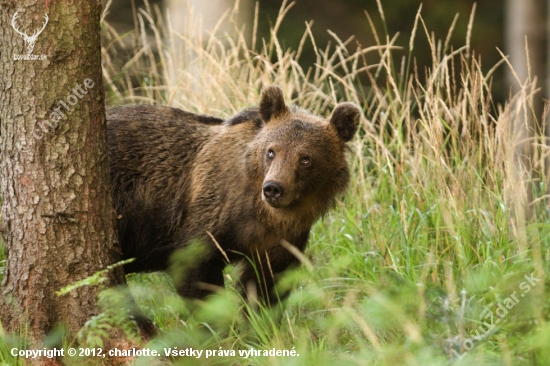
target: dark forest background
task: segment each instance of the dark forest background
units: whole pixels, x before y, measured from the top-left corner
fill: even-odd
[[[312,33],[319,49],[325,49],[329,43],[335,41],[327,30],[333,31],[342,41],[354,37],[349,49],[354,50],[357,44],[364,48],[377,44],[366,14],[369,14],[382,43],[386,42],[386,35],[391,39],[398,33],[396,45],[403,47],[401,55],[409,57],[409,43],[418,9],[422,6],[421,14],[430,35],[437,41],[444,43],[456,16],[457,18],[450,40],[450,46],[456,49],[466,44],[468,23],[475,6],[473,28],[470,37],[472,53],[480,62],[485,73],[503,58],[498,50],[508,55],[512,46],[506,43],[506,30],[515,22],[514,17],[523,14],[506,14],[507,7],[518,0],[495,1],[451,0],[381,0],[384,18],[380,15],[379,4],[376,0],[348,0],[342,1],[320,0],[295,0],[290,10],[278,32],[278,38],[283,41],[285,47],[296,49],[306,29],[306,22],[313,21]],[[210,0],[206,2],[186,1],[166,1],[154,0],[148,2],[152,7],[157,6],[164,13],[174,14],[173,9],[190,5],[199,9],[203,17],[213,19],[205,20],[205,28],[215,23],[221,14],[236,3],[232,0]],[[544,21],[547,5],[543,0],[520,0],[519,7],[531,6],[542,18],[534,19],[537,37],[531,37],[529,46],[538,62],[545,65],[546,53],[546,25]],[[259,0],[258,39],[267,39],[283,3],[283,0]],[[120,0],[111,5],[109,21],[131,29],[133,21],[132,8],[137,9],[146,5],[140,0]],[[413,55],[420,75],[432,64],[431,53],[425,29],[420,24],[415,37]],[[501,66],[494,74],[493,91],[495,100],[500,101],[508,96],[511,87],[505,66]],[[241,0],[239,6],[244,15],[241,20],[251,31],[256,1]],[[315,62],[315,54],[311,42],[306,42],[300,62],[304,68]],[[546,67],[533,66],[537,70],[540,87],[545,85],[539,80],[546,80]],[[523,45],[517,45],[520,57],[525,53]],[[370,54],[372,64],[378,61]],[[395,59],[398,68],[402,60]]]

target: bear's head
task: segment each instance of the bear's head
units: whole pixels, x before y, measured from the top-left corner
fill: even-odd
[[[252,170],[257,181],[256,187],[261,187],[261,192],[254,193],[261,195],[262,203],[276,210],[288,210],[309,211],[316,218],[327,210],[333,202],[336,194],[344,190],[349,180],[349,171],[346,159],[346,143],[352,139],[358,128],[361,113],[358,107],[352,103],[341,103],[336,107],[328,121],[296,107],[290,107],[285,104],[282,91],[278,87],[272,86],[263,91],[259,107],[259,111],[263,124],[251,146],[247,156],[255,161],[248,161],[249,168],[253,166]]]

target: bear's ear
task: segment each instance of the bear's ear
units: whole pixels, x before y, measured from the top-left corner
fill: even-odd
[[[260,114],[263,121],[267,122],[272,119],[277,117],[286,112],[288,112],[287,106],[285,104],[282,90],[276,86],[270,86],[263,90],[261,97],[259,108]]]
[[[339,136],[345,143],[351,140],[355,134],[358,128],[361,116],[361,112],[359,108],[354,104],[350,102],[345,102],[339,104],[334,110],[330,119],[330,124],[335,128]]]

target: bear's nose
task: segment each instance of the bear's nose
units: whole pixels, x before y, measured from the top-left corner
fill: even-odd
[[[282,185],[276,182],[272,181],[269,181],[264,184],[263,189],[263,193],[266,199],[271,200],[277,200],[281,198],[284,194],[284,189]]]

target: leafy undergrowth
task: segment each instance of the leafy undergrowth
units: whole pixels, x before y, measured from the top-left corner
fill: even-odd
[[[137,275],[130,277],[131,288],[143,311],[152,319],[162,332],[143,347],[160,350],[203,350],[202,358],[174,357],[170,362],[192,365],[224,364],[235,365],[550,365],[547,280],[550,239],[550,224],[546,204],[545,147],[543,138],[530,128],[535,87],[529,79],[504,105],[497,105],[491,98],[492,71],[484,74],[467,41],[458,50],[432,36],[418,13],[408,51],[396,48],[394,35],[375,33],[379,43],[363,49],[334,35],[333,45],[319,50],[307,29],[297,50],[285,48],[276,37],[290,6],[285,2],[268,40],[258,40],[236,26],[235,37],[214,32],[203,40],[175,32],[152,8],[136,13],[142,32],[121,36],[104,22],[104,74],[110,104],[143,103],[174,106],[194,112],[227,117],[246,106],[257,105],[262,86],[278,84],[293,103],[326,116],[338,101],[353,101],[364,109],[360,135],[353,141],[350,156],[353,177],[348,192],[338,203],[336,209],[314,226],[306,254],[307,264],[285,276],[281,289],[293,288],[289,299],[279,307],[252,309],[231,287],[238,269],[227,270],[227,290],[204,302],[182,301],[175,293],[169,279],[163,275]],[[432,47],[433,65],[421,77],[411,58],[415,37],[427,37]],[[305,44],[313,44],[318,62],[306,70],[298,63]],[[294,351],[294,356],[269,355],[272,349]],[[134,358],[134,364],[151,364],[152,358]],[[228,14],[224,21],[233,24],[233,14]],[[207,349],[215,353],[205,359]],[[250,350],[269,351],[260,355]],[[148,28],[153,37],[144,37]],[[189,29],[199,26],[189,21]],[[509,67],[505,61],[496,67]]]

